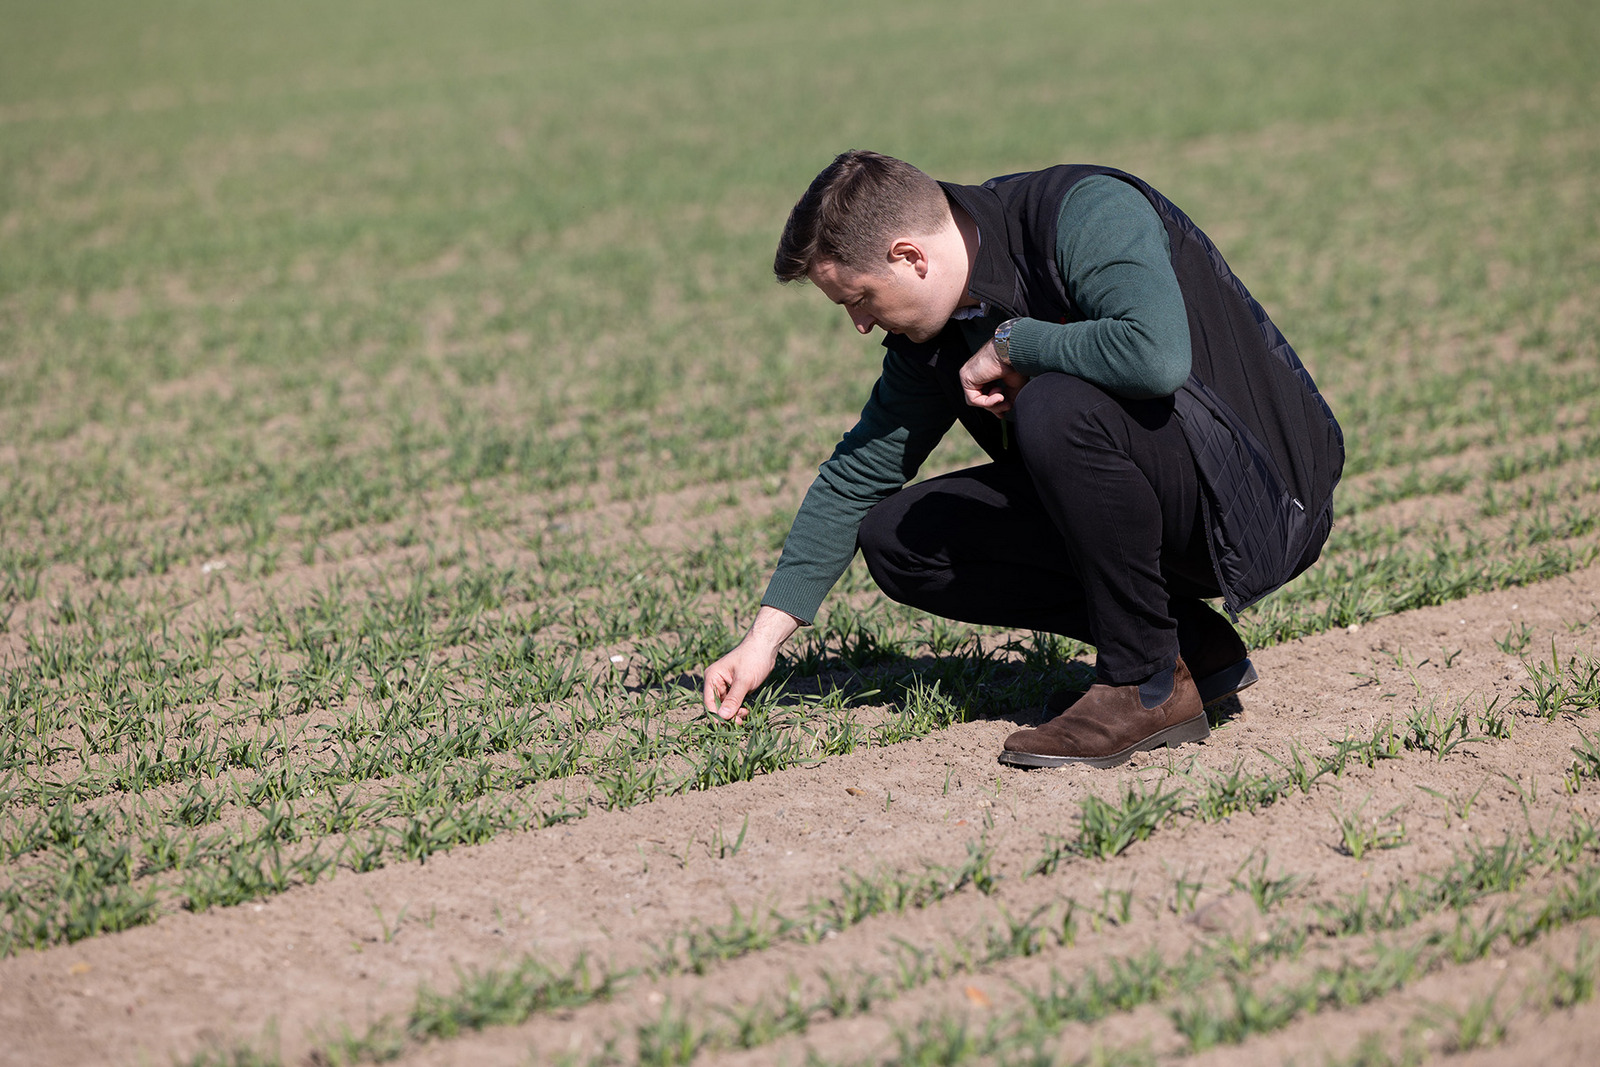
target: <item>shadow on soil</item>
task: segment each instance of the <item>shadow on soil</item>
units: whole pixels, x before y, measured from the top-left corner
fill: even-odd
[[[762,690],[781,706],[817,700],[828,694],[841,693],[852,703],[879,706],[891,712],[901,711],[913,693],[935,687],[965,709],[965,720],[1001,721],[1023,727],[1039,726],[1051,717],[1045,709],[1046,700],[1059,690],[1083,690],[1094,681],[1093,664],[1073,658],[1042,669],[970,655],[951,654],[943,657],[887,655],[859,667],[836,662],[834,669],[804,675],[793,665],[781,664]],[[1224,727],[1244,713],[1239,697],[1231,696],[1206,708],[1212,728]],[[663,682],[663,686],[688,688],[698,692],[704,683],[701,675],[682,674]]]

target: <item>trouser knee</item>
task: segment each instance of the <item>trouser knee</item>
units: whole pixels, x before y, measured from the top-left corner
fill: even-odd
[[[878,503],[868,513],[858,529],[857,545],[870,575],[883,592],[892,599],[904,603],[915,585],[916,561],[904,543],[900,532],[903,526],[904,512],[900,494],[895,494]]]

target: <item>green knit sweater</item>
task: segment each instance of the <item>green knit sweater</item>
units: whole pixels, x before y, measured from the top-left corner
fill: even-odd
[[[1119,395],[1138,399],[1172,394],[1189,377],[1190,343],[1186,312],[1173,268],[1165,229],[1154,209],[1135,188],[1111,176],[1095,175],[1076,183],[1062,203],[1058,219],[1057,263],[1069,294],[1086,319],[1066,325],[1025,318],[1013,324],[1009,353],[1013,367],[1030,377],[1049,372],[1072,373]],[[781,609],[807,625],[855,553],[857,530],[870,507],[914,478],[923,461],[956,420],[937,384],[891,348],[860,418],[821,467],[796,516],[761,604]],[[960,321],[969,354],[984,345],[1000,322],[997,315]]]

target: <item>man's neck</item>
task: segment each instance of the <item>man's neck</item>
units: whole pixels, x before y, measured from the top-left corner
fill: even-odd
[[[975,268],[981,243],[981,236],[975,221],[962,207],[952,201],[950,205],[953,218],[964,245],[967,267],[962,299],[957,307],[974,307],[979,305],[980,301],[971,295],[970,291],[973,272]]]

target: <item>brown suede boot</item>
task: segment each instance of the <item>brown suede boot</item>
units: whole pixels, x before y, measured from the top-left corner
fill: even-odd
[[[1189,665],[1203,704],[1208,706],[1236,693],[1256,682],[1260,677],[1248,657],[1245,645],[1227,619],[1202,602],[1175,600],[1172,605],[1177,623],[1180,657]],[[1057,716],[1072,706],[1088,691],[1083,689],[1064,689],[1051,692],[1043,706],[1047,715]]]
[[[1065,712],[1037,729],[1022,729],[1007,737],[1000,761],[1023,767],[1049,767],[1080,763],[1095,767],[1110,767],[1123,763],[1135,752],[1207,739],[1210,731],[1200,696],[1186,664],[1180,656],[1175,667],[1173,692],[1163,703],[1149,710],[1143,706],[1137,685],[1119,686],[1095,684]]]

